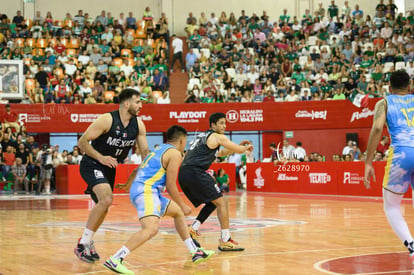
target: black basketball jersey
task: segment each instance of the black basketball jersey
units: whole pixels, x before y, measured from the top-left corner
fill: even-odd
[[[120,164],[128,155],[129,151],[134,145],[139,132],[137,118],[133,116],[125,129],[120,118],[119,110],[117,110],[110,112],[112,119],[112,124],[110,129],[107,133],[103,134],[96,139],[92,141],[92,147],[100,153],[105,156],[111,156],[117,159]]]
[[[186,154],[181,166],[193,166],[201,168],[204,170],[208,170],[210,166],[214,161],[218,152],[220,146],[214,149],[210,149],[207,144],[207,138],[215,131],[209,130],[205,132],[201,133],[190,143],[190,147]]]

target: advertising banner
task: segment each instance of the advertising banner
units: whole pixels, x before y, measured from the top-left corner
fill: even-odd
[[[58,194],[84,194],[87,186],[86,182],[82,178],[79,171],[79,165],[61,165],[56,168],[56,186]],[[236,191],[236,178],[235,165],[228,163],[213,163],[210,168],[207,172],[212,174],[217,172],[221,167],[229,177],[230,182],[229,186],[231,191]],[[133,164],[121,164],[117,166],[115,185],[119,183],[124,184],[127,180],[129,176],[137,166]],[[124,191],[120,191],[114,188],[114,193],[124,193]],[[177,182],[177,186],[180,192],[181,190]]]
[[[366,189],[364,185],[364,162],[314,162],[288,163],[284,165],[275,165],[272,163],[247,163],[247,191],[291,193],[320,194],[342,195],[365,196],[382,196],[382,186],[384,174],[385,161],[379,162],[374,162],[374,166],[376,177],[376,182],[371,181],[371,189]],[[407,192],[406,197],[411,197],[411,192]]]
[[[357,108],[347,100],[273,103],[234,103],[212,104],[169,104],[165,105],[149,104],[144,104],[143,108],[140,113],[140,118],[145,123],[148,132],[165,132],[172,124],[180,124],[189,131],[203,131],[209,127],[208,118],[213,112],[222,112],[226,114],[228,131],[245,131],[294,130],[351,128],[366,128],[371,126],[374,107],[377,100],[371,99],[366,109]],[[113,104],[76,105],[70,104],[12,104],[12,110],[19,114],[19,121],[27,126],[28,132],[83,132],[100,114],[117,109],[120,106]]]

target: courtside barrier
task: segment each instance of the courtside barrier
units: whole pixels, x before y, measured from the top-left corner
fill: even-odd
[[[58,194],[83,194],[87,186],[85,182],[82,178],[79,172],[79,165],[61,165],[56,168],[56,188]],[[230,179],[230,190],[235,192],[236,188],[235,169],[235,164],[224,163],[222,164],[213,164],[207,172],[211,173],[213,170],[216,174],[219,168],[223,168],[228,175]],[[115,184],[120,183],[125,183],[132,172],[137,166],[132,164],[120,164],[117,168]],[[119,191],[115,189],[115,193],[124,193]],[[181,191],[178,185],[179,191]]]
[[[382,185],[384,174],[385,161],[379,162],[374,162],[374,167],[376,175],[376,182],[371,181],[371,189],[366,189],[363,182],[364,174],[364,162],[298,162],[275,165],[272,163],[247,163],[247,191],[291,193],[316,194],[339,195],[366,196],[382,196]],[[411,197],[411,192],[407,192],[407,197]]]

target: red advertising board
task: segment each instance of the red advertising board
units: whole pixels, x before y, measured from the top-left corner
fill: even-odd
[[[272,163],[258,163],[254,164],[248,164],[247,175],[247,190],[256,191],[262,191],[288,193],[330,194],[334,194],[337,193],[337,176],[336,169],[330,166],[326,166],[326,163],[288,163],[284,165],[278,165],[276,166]]]
[[[376,182],[371,184],[371,189],[366,189],[364,185],[364,172],[365,166],[363,162],[344,162],[340,164],[337,168],[338,176],[338,194],[343,195],[355,195],[357,194],[363,196],[382,196],[382,187],[384,172],[385,162],[374,162],[374,167],[376,174]]]
[[[208,128],[208,117],[215,112],[222,112],[226,114],[228,131],[250,131],[287,130],[352,128],[366,128],[371,126],[371,119],[376,101],[376,99],[371,99],[366,109],[357,108],[347,100],[301,102],[243,103],[209,104],[169,104],[165,105],[149,104],[144,105],[139,117],[146,123],[147,132],[165,132],[172,124],[179,124],[183,126],[189,131],[199,131]],[[64,104],[12,104],[12,110],[19,114],[19,120],[27,126],[29,132],[83,132],[100,114],[117,109],[119,105],[109,104],[80,105]]]
[[[79,165],[65,165],[63,166],[58,166],[56,170],[56,186],[58,194],[83,194],[87,186],[85,182],[82,178],[79,171]],[[218,169],[223,168],[229,177],[230,181],[230,191],[236,191],[235,165],[233,164],[225,163],[221,164],[217,163],[213,163],[209,169],[217,173]],[[131,173],[137,166],[132,164],[120,164],[117,168],[116,176],[115,181],[115,185],[119,183],[125,183]],[[124,193],[124,191],[119,191],[115,189],[113,193]],[[178,184],[177,185],[180,192],[181,190]]]
[[[247,163],[247,191],[292,193],[321,194],[367,196],[382,196],[382,184],[384,173],[385,162],[374,162],[374,167],[376,175],[376,182],[371,181],[371,189],[366,189],[363,182],[364,172],[364,162],[319,162],[303,163],[290,163],[275,166],[273,163]],[[411,197],[411,192],[407,192],[406,197]]]

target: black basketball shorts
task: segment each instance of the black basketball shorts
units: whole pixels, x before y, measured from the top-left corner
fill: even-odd
[[[80,162],[80,174],[87,184],[87,188],[84,194],[90,194],[92,198],[97,204],[98,200],[95,194],[92,190],[94,186],[99,184],[106,183],[110,184],[112,190],[114,189],[114,185],[116,172],[116,168],[112,168],[103,165],[97,161],[85,155]]]
[[[216,183],[214,178],[209,174],[201,169],[196,167],[186,166],[180,168],[178,176],[179,185],[187,197],[196,208],[201,204],[210,202],[215,200],[223,196],[221,191],[219,187]]]

